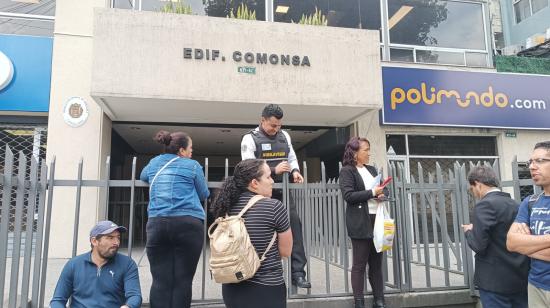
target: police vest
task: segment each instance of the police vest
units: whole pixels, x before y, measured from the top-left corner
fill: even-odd
[[[256,147],[255,153],[255,157],[259,159],[265,159],[268,165],[273,168],[279,164],[282,160],[287,160],[289,155],[290,149],[287,139],[282,131],[278,131],[276,135],[273,137],[266,136],[265,134],[258,130],[254,130],[250,132]],[[277,182],[282,182],[282,178],[279,174],[276,179],[273,179]]]

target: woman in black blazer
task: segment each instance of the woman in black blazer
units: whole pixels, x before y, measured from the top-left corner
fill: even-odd
[[[355,308],[364,308],[364,282],[366,266],[368,262],[368,277],[373,291],[374,301],[373,307],[378,308],[385,307],[383,292],[384,288],[382,272],[382,253],[377,253],[373,243],[373,228],[376,210],[378,203],[377,198],[384,198],[384,189],[380,186],[380,182],[374,184],[377,173],[376,169],[368,164],[370,153],[370,143],[366,138],[352,137],[346,145],[343,160],[343,165],[339,177],[339,183],[344,199],[347,203],[346,218],[346,223],[348,234],[352,241],[353,255],[353,261],[351,273],[351,280],[355,303]]]

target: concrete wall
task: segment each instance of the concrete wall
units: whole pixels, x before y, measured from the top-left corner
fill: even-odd
[[[257,123],[257,108],[250,108],[251,104],[281,103],[285,107],[285,124],[304,123],[311,125],[307,120],[316,118],[337,119],[351,119],[361,111],[380,107],[381,84],[378,31],[239,20],[188,15],[167,14],[110,9],[97,9],[95,13],[94,48],[94,64],[92,79],[92,94],[112,110],[110,118],[120,120],[146,120],[143,116],[161,118],[166,121],[193,122],[225,122],[230,112],[234,123],[250,122]],[[297,56],[301,58],[308,57],[310,65],[258,64],[256,53]],[[215,61],[184,58],[184,48],[219,50],[220,54]],[[232,55],[234,51],[254,53],[254,63],[235,62]],[[297,117],[292,118],[293,109],[289,106],[311,107]],[[255,74],[238,73],[238,68],[244,66],[255,67]],[[351,121],[342,121],[338,124],[347,126]]]
[[[104,114],[100,106],[95,103],[90,94],[92,59],[93,8],[106,5],[104,0],[87,1],[60,0],[56,1],[56,18],[53,50],[51,92],[48,125],[48,142],[47,161],[56,158],[56,178],[65,179],[76,179],[78,163],[81,157],[84,161],[83,170],[84,179],[99,179],[105,172],[104,168],[106,156],[110,151],[111,122]],[[70,256],[73,230],[74,220],[75,188],[56,188],[54,191],[49,256],[53,258]],[[99,206],[99,189],[83,189],[81,201],[80,228],[77,253],[81,253],[89,249],[89,231],[95,222],[103,216]],[[63,119],[63,105],[72,96],[80,96],[86,101],[89,111],[89,117],[81,127],[74,128],[66,124]]]
[[[550,27],[550,5],[529,17],[516,24],[513,6],[513,0],[501,0],[501,6],[503,30],[506,46],[518,44],[524,46],[525,46],[527,38],[538,33],[545,33],[546,29]]]

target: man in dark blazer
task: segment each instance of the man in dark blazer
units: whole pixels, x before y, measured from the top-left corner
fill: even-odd
[[[527,297],[527,279],[529,268],[529,260],[526,256],[508,251],[506,247],[506,238],[507,232],[516,217],[519,205],[507,194],[498,189],[499,184],[495,173],[492,168],[485,166],[478,166],[469,171],[468,178],[471,192],[478,201],[474,208],[473,224],[463,225],[465,236],[469,246],[475,253],[475,269],[474,282],[479,290],[483,308],[500,307],[526,308],[528,304]]]

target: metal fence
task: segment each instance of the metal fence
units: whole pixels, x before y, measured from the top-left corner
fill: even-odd
[[[474,202],[468,193],[467,170],[474,164],[455,162],[452,169],[444,169],[436,162],[434,172],[424,172],[423,164],[418,163],[417,174],[409,174],[402,163],[393,163],[387,168],[394,179],[391,185],[390,212],[396,223],[396,233],[393,249],[384,254],[385,293],[451,289],[469,289],[473,292],[473,265],[472,252],[467,247],[460,225],[469,222],[469,212]],[[142,202],[136,196],[136,189],[147,189],[147,183],[137,180],[136,159],[133,160],[131,180],[112,180],[108,178],[96,180],[86,180],[82,178],[82,160],[77,167],[77,179],[59,179],[55,177],[55,158],[48,166],[34,157],[28,162],[23,152],[19,153],[18,164],[14,166],[15,157],[7,146],[4,163],[0,179],[0,188],[2,192],[2,214],[12,206],[11,194],[16,194],[15,214],[13,218],[13,230],[7,227],[11,216],[1,215],[0,220],[0,304],[10,308],[22,306],[43,307],[45,296],[45,284],[48,261],[49,232],[54,191],[55,187],[75,187],[75,193],[72,255],[76,255],[80,213],[80,203],[82,188],[88,187],[103,188],[104,200],[108,200],[109,188],[123,188],[129,191],[128,209],[124,211],[129,229],[127,241],[127,254],[141,263],[143,256],[143,247],[135,247],[135,218]],[[327,179],[323,162],[321,166],[321,182],[308,183],[308,166],[303,163],[304,184],[290,184],[286,181],[274,187],[283,189],[283,199],[288,206],[290,197],[294,200],[303,226],[304,243],[308,260],[306,271],[313,285],[312,289],[298,291],[288,286],[288,298],[341,296],[350,294],[351,247],[345,228],[345,205],[336,179]],[[222,294],[211,290],[220,289],[213,281],[208,273],[208,246],[205,232],[203,253],[194,283],[200,287],[200,295],[194,294],[195,301],[220,300]],[[517,177],[518,161],[513,161],[512,165],[515,175],[512,180],[502,182],[503,189],[510,189],[518,200],[521,186],[532,186],[531,180]],[[221,187],[222,182],[208,181],[209,162],[205,159],[205,175],[210,189],[215,190]],[[289,264],[285,261],[286,279],[290,279]],[[33,224],[37,226],[36,231],[22,226]],[[205,199],[204,206],[207,212],[210,206],[209,201]],[[13,242],[7,243],[8,235],[13,236]],[[38,214],[23,216],[24,211]],[[225,175],[230,174],[227,161]],[[108,158],[105,168],[110,169]],[[493,165],[498,172],[498,166],[495,161]],[[37,245],[27,245],[35,241]],[[11,270],[6,276],[8,266]]]

